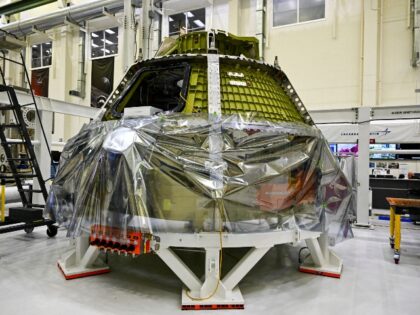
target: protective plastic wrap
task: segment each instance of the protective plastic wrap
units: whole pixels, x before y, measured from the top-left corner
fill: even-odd
[[[166,114],[147,118],[131,119],[90,123],[68,142],[61,156],[60,167],[51,188],[46,210],[54,215],[57,222],[68,228],[68,236],[76,237],[82,232],[90,233],[95,226],[117,229],[125,236],[127,230],[153,234],[165,232],[176,232],[185,233],[223,231],[229,233],[253,233],[281,229],[300,229],[314,231],[328,231],[332,241],[336,242],[352,236],[348,218],[351,188],[318,129],[301,123],[273,123],[236,115],[213,119],[205,114]]]

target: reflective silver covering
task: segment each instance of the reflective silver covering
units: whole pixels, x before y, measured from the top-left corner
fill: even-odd
[[[299,123],[272,123],[238,115],[224,116],[220,119],[209,119],[207,114],[203,115],[181,114],[177,113],[144,118],[90,123],[68,142],[62,154],[59,170],[52,185],[46,211],[54,213],[57,222],[68,228],[68,236],[74,237],[83,232],[90,232],[92,226],[106,226],[122,230],[122,236],[128,230],[137,230],[145,233],[174,232],[188,233],[223,230],[228,233],[254,233],[280,229],[284,230],[296,228],[313,231],[328,231],[332,242],[336,242],[352,236],[348,218],[351,187],[339,167],[326,142],[317,128]]]

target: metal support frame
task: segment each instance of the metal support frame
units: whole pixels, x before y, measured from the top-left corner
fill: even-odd
[[[362,107],[358,109],[358,153],[357,176],[357,209],[356,213],[357,221],[356,225],[362,227],[370,227],[369,220],[369,155],[370,124],[371,114],[371,107]]]
[[[266,39],[265,36],[265,28],[266,0],[257,0],[256,5],[256,34],[255,34],[258,39],[259,43],[259,51],[261,60],[264,60],[265,44]]]
[[[40,111],[52,112],[57,113],[94,119],[101,113],[101,109],[76,104],[44,97],[39,96],[35,96],[35,100],[37,104]],[[27,104],[33,101],[31,94],[21,91],[16,90],[16,94],[20,104]],[[0,103],[8,104],[10,102],[7,96],[0,94]]]
[[[419,105],[405,105],[403,106],[395,106],[373,107],[371,108],[372,112],[372,119],[377,120],[385,119],[386,120],[393,119],[397,120],[398,119],[420,119],[420,110]]]
[[[73,249],[57,262],[58,266],[67,280],[106,273],[110,271],[110,269],[99,257],[99,250],[97,247],[89,245],[89,239],[86,235],[78,237],[76,240],[72,240]]]
[[[39,30],[37,26],[33,25],[31,31],[32,29],[32,32],[38,35],[42,38],[46,40],[54,40],[54,38],[53,37],[49,35],[44,31]]]
[[[142,50],[143,58],[146,59],[150,58],[151,54],[150,55],[151,49],[151,35],[153,19],[149,14],[151,7],[149,1],[143,1],[142,4]]]
[[[325,233],[316,238],[306,239],[306,243],[309,250],[311,254],[298,269],[302,272],[326,276],[340,279],[343,265],[342,259],[338,257],[335,253],[328,248],[328,237]]]
[[[312,254],[300,267],[300,271],[339,278],[342,270],[342,260],[328,248],[328,236],[322,233],[296,230],[274,230],[269,232],[241,234],[225,233],[221,235],[217,232],[205,233],[159,233],[155,235],[159,240],[159,248],[156,253],[184,284],[182,295],[182,309],[196,309],[202,307],[206,308],[216,305],[220,308],[243,308],[244,300],[238,287],[239,283],[247,274],[273,246],[281,244],[296,244],[300,241],[305,240]],[[67,279],[71,279],[109,272],[109,268],[98,258],[99,248],[89,245],[87,235],[72,241],[73,249],[59,261],[58,265]],[[205,248],[205,273],[202,279],[196,276],[186,263],[180,259],[173,249],[178,247],[187,248]],[[222,248],[239,248],[244,247],[251,248],[241,259],[223,278],[219,280],[220,256],[221,245],[220,237],[222,237]]]
[[[221,103],[220,80],[219,57],[218,54],[207,54],[208,64],[208,108],[209,116],[212,117],[212,115],[219,117],[221,116]]]
[[[358,114],[357,113],[357,108],[349,108],[345,109],[339,109],[317,110],[307,110],[315,123],[316,124],[326,124],[331,123],[329,124],[340,123],[357,123],[358,119],[357,118]]]
[[[48,148],[51,147],[52,137],[52,112],[40,111],[35,123],[35,139],[41,139],[40,145],[35,146],[35,154],[37,158],[40,170],[42,174],[42,178],[45,180],[50,178],[51,166],[51,160],[50,153]],[[38,204],[45,204],[45,200],[43,196],[39,194],[34,194],[33,198],[34,198],[33,203]],[[40,189],[40,185],[38,179],[34,179],[34,189]],[[49,191],[49,187],[46,181],[45,184],[47,191]],[[45,139],[42,133],[42,126],[45,133]]]
[[[113,20],[117,21],[117,19],[114,13],[110,12],[110,11],[107,7],[103,7],[102,10],[102,14],[107,17],[111,19],[115,19]]]
[[[72,20],[67,16],[65,17],[64,18],[64,25],[66,25],[74,27],[75,29],[79,29],[81,31],[85,33],[87,33],[86,27],[85,29],[84,27],[80,25],[76,22]]]
[[[397,106],[386,106],[364,107],[358,107],[339,109],[313,110],[307,110],[316,124],[339,124],[344,123],[357,124],[361,121],[359,117],[361,108],[370,108],[371,114],[368,120],[372,121],[375,120],[388,120],[392,119],[396,120],[401,119],[420,119],[420,110],[419,105],[401,105]]]
[[[124,46],[123,55],[123,72],[127,71],[130,66],[134,63],[135,59],[135,53],[133,43],[135,40],[136,33],[135,30],[135,24],[136,22],[134,18],[134,7],[131,0],[124,0],[124,11],[123,22],[124,20],[123,27],[124,28],[123,35],[124,43],[123,48]]]

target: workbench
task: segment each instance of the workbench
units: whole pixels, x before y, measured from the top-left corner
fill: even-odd
[[[394,260],[397,265],[400,259],[401,231],[401,215],[410,214],[420,214],[420,199],[415,199],[395,198],[387,197],[386,199],[390,206],[390,244],[394,251]]]

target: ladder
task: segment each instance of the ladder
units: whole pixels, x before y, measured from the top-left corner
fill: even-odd
[[[0,224],[0,234],[23,229],[28,233],[32,231],[35,226],[48,225],[47,235],[51,236],[55,236],[57,229],[54,225],[54,217],[50,220],[44,219],[43,212],[48,196],[48,190],[38,162],[28,128],[25,121],[24,114],[22,110],[25,106],[34,109],[50,158],[51,153],[43,126],[33,90],[32,89],[24,55],[20,52],[20,61],[17,61],[0,54],[0,60],[5,60],[23,67],[25,77],[29,85],[29,91],[32,101],[27,104],[20,104],[14,87],[7,84],[4,71],[0,64],[0,75],[2,82],[0,82],[0,93],[6,93],[9,103],[7,104],[0,104],[0,111],[11,113],[10,117],[14,117],[14,123],[7,122],[0,125],[0,139],[11,173],[5,174],[0,173],[0,180],[14,180],[22,203],[22,207],[10,208],[8,219]],[[33,185],[25,186],[25,181],[30,179],[36,180],[39,186],[34,190]],[[15,36],[0,29],[3,33],[3,36],[12,40],[18,40]],[[8,139],[9,130],[16,130],[15,135],[18,134],[19,138]],[[42,203],[33,203],[32,198],[33,194],[38,194],[42,196],[37,200],[42,200]],[[19,150],[23,148],[24,155],[16,156],[13,149],[17,145]],[[22,172],[19,167],[24,162],[28,168],[26,172]]]

